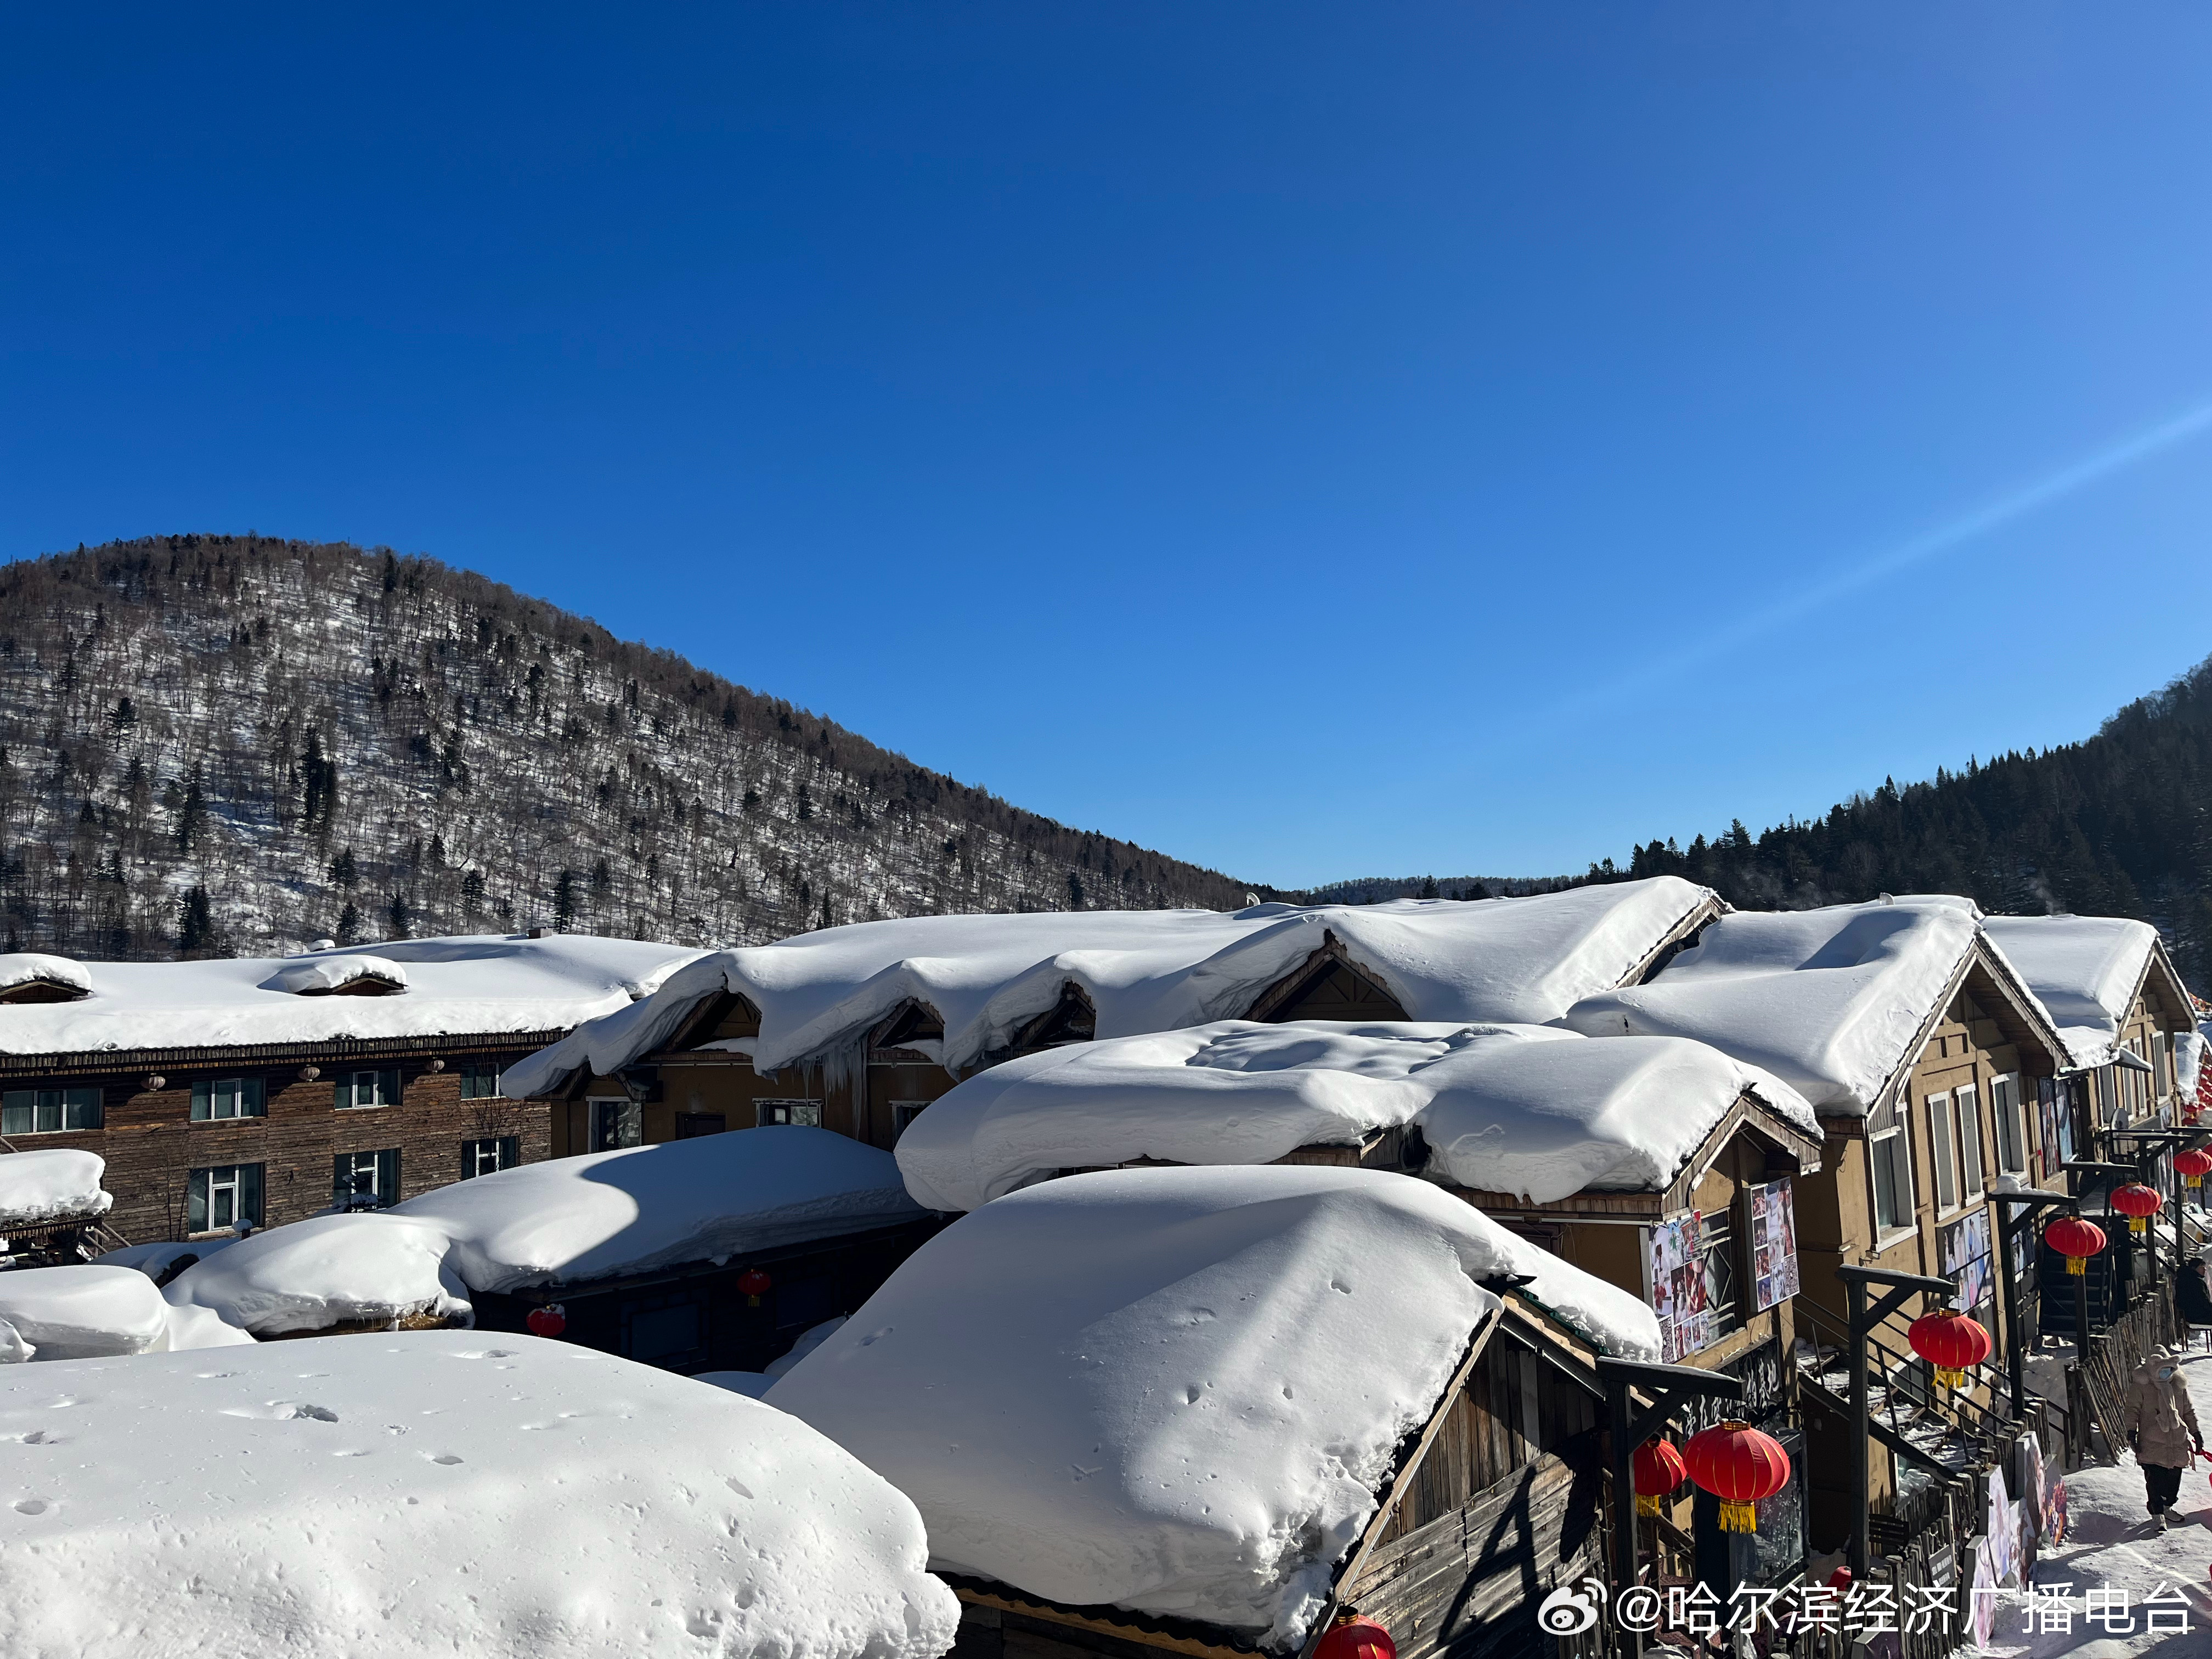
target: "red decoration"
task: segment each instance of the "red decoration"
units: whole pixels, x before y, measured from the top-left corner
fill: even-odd
[[[2070,1215],[2062,1217],[2045,1226],[2045,1243],[2066,1258],[2069,1275],[2078,1276],[2084,1274],[2086,1260],[2101,1253],[2107,1244],[2104,1230],[2083,1218]]]
[[[1688,1475],[1681,1452],[1668,1440],[1655,1437],[1640,1444],[1632,1455],[1632,1476],[1639,1514],[1655,1515],[1660,1512],[1662,1498],[1676,1490]]]
[[[1827,1582],[1829,1588],[1839,1596],[1847,1593],[1854,1580],[1852,1571],[1847,1565],[1837,1568]]]
[[[737,1286],[740,1292],[747,1296],[749,1306],[758,1307],[761,1304],[761,1298],[772,1289],[773,1281],[767,1273],[757,1268],[749,1268],[739,1277]]]
[[[1688,1474],[1699,1487],[1721,1499],[1721,1528],[1726,1531],[1753,1532],[1756,1530],[1755,1503],[1779,1492],[1790,1477],[1790,1462],[1786,1450],[1778,1441],[1740,1421],[1728,1419],[1693,1436],[1684,1449]]]
[[[1382,1625],[1348,1611],[1340,1613],[1337,1620],[1317,1645],[1313,1659],[1396,1659],[1397,1651],[1395,1642]]]
[[[1935,1367],[1935,1379],[1937,1388],[1954,1389],[1964,1386],[1964,1372],[1988,1358],[1993,1346],[1989,1332],[1978,1322],[1956,1310],[1928,1313],[1914,1322],[1908,1330],[1908,1340],[1915,1353]]]
[[[2173,1166],[2177,1173],[2182,1176],[2187,1187],[2195,1188],[2201,1186],[2203,1176],[2212,1172],[2212,1152],[2201,1149],[2179,1152],[2173,1158]]]
[[[526,1325],[532,1334],[543,1338],[551,1339],[559,1337],[566,1328],[565,1307],[560,1304],[550,1304],[532,1309],[526,1316]]]
[[[2158,1213],[2163,1205],[2163,1199],[2154,1189],[2140,1182],[2130,1182],[2118,1188],[2111,1194],[2110,1206],[2128,1217],[2130,1231],[2136,1232],[2146,1232],[2149,1218]]]

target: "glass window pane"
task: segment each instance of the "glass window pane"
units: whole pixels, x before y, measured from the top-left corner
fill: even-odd
[[[65,1091],[64,1108],[65,1127],[70,1129],[95,1129],[102,1127],[103,1119],[101,1091],[95,1088],[74,1088]]]
[[[31,1091],[9,1091],[0,1097],[0,1133],[23,1134],[33,1133],[34,1096]]]

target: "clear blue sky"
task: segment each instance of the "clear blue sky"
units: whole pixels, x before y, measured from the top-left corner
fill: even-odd
[[[750,5],[575,9],[18,10],[9,23],[0,99],[0,556],[188,528],[380,542],[483,571],[834,719],[1035,810],[1283,885],[1364,873],[1555,872],[1662,836],[1767,821],[1995,750],[2066,740],[2212,651],[2212,428],[2188,421],[2212,396],[2212,13],[2188,6],[1729,4],[1619,6]]]

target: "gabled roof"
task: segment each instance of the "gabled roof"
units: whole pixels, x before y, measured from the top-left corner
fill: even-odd
[[[830,928],[764,946],[715,953],[679,971],[648,1001],[587,1026],[509,1072],[512,1092],[550,1095],[581,1068],[608,1075],[674,1041],[708,998],[740,995],[760,1012],[760,1031],[747,1050],[760,1072],[821,1061],[856,1047],[890,1012],[909,1002],[928,1006],[943,1023],[941,1063],[957,1075],[1003,1050],[1027,1024],[1056,1007],[1072,983],[1090,1000],[1100,1038],[1169,1030],[1245,1015],[1270,988],[1327,951],[1358,967],[1417,1021],[1547,1023],[1589,993],[1629,981],[1723,907],[1710,890],[1672,877],[1523,897],[1469,902],[1404,900],[1371,906],[1259,905],[1230,914],[1187,910],[920,917]]]
[[[2154,986],[2166,1029],[2187,1031],[2192,1025],[2190,1000],[2154,927],[2132,919],[2068,915],[1991,916],[1984,924],[1989,936],[2050,1012],[2065,1043],[2069,1062],[2081,1068],[2111,1062],[2121,1030],[2141,999]]]
[[[1589,1036],[1662,1035],[1694,1038],[1773,1073],[1795,1086],[1820,1113],[1863,1115],[1916,1060],[1954,996],[1973,977],[2002,1006],[1995,1012],[2026,1039],[2062,1063],[2064,1051],[2048,1013],[1984,935],[1981,913],[1969,900],[1948,896],[1913,896],[1798,912],[1734,912],[1716,922],[1648,983],[1587,997],[1567,1013],[1564,1024]]]

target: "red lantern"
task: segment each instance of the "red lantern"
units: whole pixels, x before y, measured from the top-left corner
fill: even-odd
[[[1661,1500],[1677,1489],[1686,1477],[1686,1468],[1680,1451],[1669,1441],[1654,1437],[1639,1445],[1632,1455],[1632,1480],[1637,1498],[1636,1507],[1639,1514],[1656,1515],[1661,1511]]]
[[[1790,1465],[1787,1452],[1778,1441],[1740,1421],[1727,1420],[1699,1432],[1684,1448],[1687,1473],[1698,1487],[1721,1498],[1721,1526],[1724,1531],[1754,1532],[1756,1528],[1755,1503],[1778,1492],[1790,1479]]]
[[[2084,1218],[2069,1214],[2051,1222],[2045,1230],[2045,1243],[2066,1258],[2069,1275],[2082,1276],[2087,1260],[2103,1252],[2107,1243],[2103,1230]]]
[[[1993,1345],[1988,1331],[1978,1322],[1956,1310],[1927,1313],[1908,1328],[1908,1340],[1915,1353],[1935,1367],[1935,1381],[1939,1389],[1955,1389],[1964,1385],[1964,1372],[1988,1358]]]
[[[756,1267],[747,1269],[738,1279],[738,1290],[747,1297],[749,1306],[758,1307],[763,1296],[771,1290],[773,1281],[768,1273]]]
[[[2193,1149],[2179,1152],[2173,1158],[2173,1166],[2177,1173],[2182,1176],[2188,1188],[2199,1188],[2204,1176],[2212,1172],[2212,1152],[2201,1149]]]
[[[1313,1659],[1396,1659],[1397,1650],[1393,1638],[1381,1624],[1345,1609],[1317,1645]]]
[[[532,1309],[526,1316],[526,1325],[532,1334],[542,1338],[551,1339],[559,1337],[566,1328],[565,1309],[562,1304],[550,1304]]]
[[[2163,1199],[2154,1189],[2140,1182],[2130,1182],[2114,1190],[2110,1196],[2110,1206],[2128,1217],[2130,1231],[2140,1233],[2148,1231],[2148,1218],[2162,1209]]]

